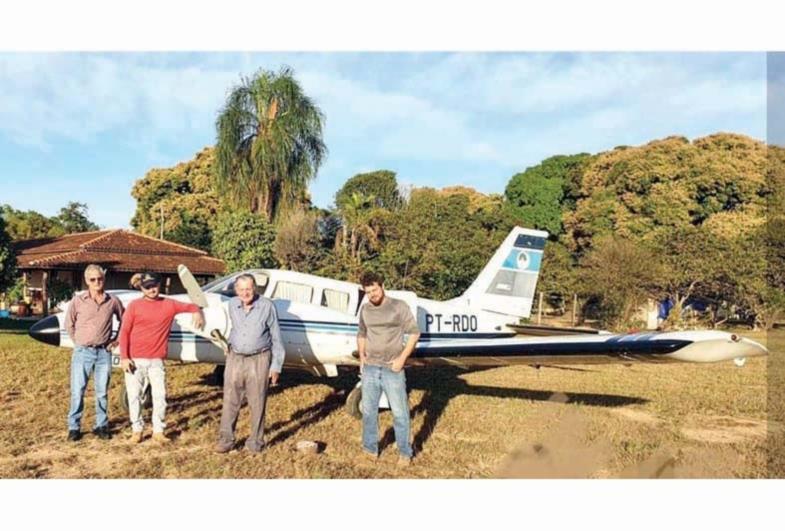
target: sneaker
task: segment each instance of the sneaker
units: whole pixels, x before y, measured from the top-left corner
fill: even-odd
[[[103,440],[107,440],[111,439],[111,434],[108,428],[108,426],[104,426],[97,428],[93,429],[93,434],[97,436],[99,438]]]
[[[165,444],[170,443],[171,441],[164,433],[160,432],[155,432],[152,436],[152,440],[158,443]]]
[[[81,439],[81,434],[80,430],[70,430],[68,431],[67,440],[70,441],[75,442]]]
[[[411,465],[412,463],[412,458],[404,455],[398,457],[397,465],[401,467],[407,467]]]
[[[143,435],[141,431],[138,432],[134,431],[129,438],[130,442],[135,443],[141,443],[143,438]]]

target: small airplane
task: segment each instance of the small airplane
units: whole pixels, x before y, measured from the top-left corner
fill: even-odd
[[[520,318],[529,318],[547,236],[546,232],[514,227],[471,285],[461,296],[447,301],[438,301],[421,298],[411,291],[385,290],[388,296],[404,300],[417,320],[421,335],[407,366],[446,365],[465,367],[491,367],[518,364],[543,366],[629,362],[714,362],[734,360],[740,367],[748,357],[768,355],[767,349],[761,344],[728,332],[712,330],[620,334],[584,329],[518,325]],[[189,315],[178,316],[172,326],[168,348],[168,359],[223,365],[231,325],[226,303],[234,294],[234,281],[239,274],[248,273],[255,276],[258,294],[272,299],[277,311],[286,353],[285,367],[304,368],[324,376],[337,376],[339,366],[359,367],[356,338],[359,310],[365,302],[362,287],[357,284],[286,270],[252,269],[235,273],[200,287],[184,265],[177,270],[188,293],[172,298],[197,303],[205,313],[205,327],[201,330],[192,329]],[[29,331],[30,337],[48,344],[63,347],[74,347],[64,327],[65,304],[60,305],[63,311],[38,321]],[[352,416],[360,417],[361,388],[359,384],[347,397],[347,410]],[[142,293],[131,290],[110,291],[126,305]],[[113,364],[119,367],[119,355],[114,354]]]

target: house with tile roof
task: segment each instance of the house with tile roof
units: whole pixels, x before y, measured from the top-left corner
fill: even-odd
[[[86,266],[91,263],[99,264],[107,270],[105,289],[129,289],[129,282],[132,275],[139,272],[154,272],[162,275],[162,293],[175,294],[185,292],[177,274],[177,265],[185,264],[201,284],[225,273],[224,261],[209,256],[205,251],[121,229],[110,229],[90,232],[70,234],[55,238],[18,241],[14,243],[18,268],[24,277],[28,288],[28,294],[33,300],[33,313],[46,314],[48,310],[42,302],[48,300],[47,287],[53,279],[67,283],[77,290],[87,289],[83,273]]]

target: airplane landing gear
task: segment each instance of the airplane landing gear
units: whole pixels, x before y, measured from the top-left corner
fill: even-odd
[[[225,365],[216,365],[210,377],[210,383],[216,386],[223,387],[224,379]]]
[[[348,394],[345,406],[346,412],[355,419],[360,420],[362,419],[362,411],[361,407],[362,399],[362,382],[358,382],[353,390]],[[388,400],[384,392],[382,391],[379,402],[379,409],[388,409],[390,408]]]
[[[347,397],[345,408],[347,413],[354,418],[360,420],[362,419],[361,403],[362,399],[362,391],[361,382],[358,382],[357,384]]]
[[[119,404],[122,411],[127,414],[129,411],[129,407],[127,390],[124,383],[119,397]],[[142,403],[142,408],[148,408],[152,407],[151,387],[147,385],[144,391]]]

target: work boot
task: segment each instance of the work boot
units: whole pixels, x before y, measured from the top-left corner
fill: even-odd
[[[131,443],[135,443],[137,444],[142,442],[143,436],[142,432],[140,431],[133,431],[129,439]]]
[[[69,430],[68,433],[67,440],[73,442],[80,440],[82,435],[81,434],[80,430]]]
[[[94,428],[92,433],[102,440],[107,440],[111,439],[111,434],[107,426],[101,426],[103,427]]]
[[[164,433],[160,432],[155,432],[152,436],[153,441],[157,443],[163,444],[167,444],[171,442],[171,438],[170,440]]]

